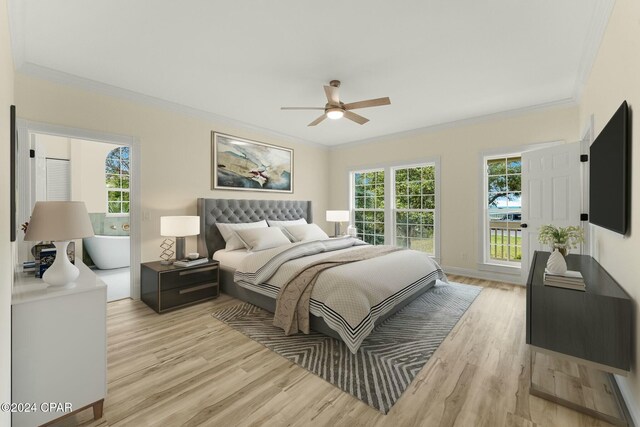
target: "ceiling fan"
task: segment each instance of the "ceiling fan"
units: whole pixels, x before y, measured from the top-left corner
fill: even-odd
[[[350,110],[387,105],[391,103],[388,97],[366,100],[345,104],[340,101],[339,94],[340,80],[331,80],[328,86],[324,86],[325,93],[328,101],[324,107],[281,107],[282,110],[324,110],[323,114],[307,126],[315,126],[327,118],[332,119],[339,119],[343,117],[362,125],[368,122],[368,119],[353,112]]]

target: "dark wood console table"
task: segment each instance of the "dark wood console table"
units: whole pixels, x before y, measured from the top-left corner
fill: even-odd
[[[586,292],[543,285],[543,277],[549,253],[536,251],[534,255],[527,285],[526,342],[531,345],[530,393],[618,425],[631,425],[628,412],[612,374],[626,375],[631,368],[632,318],[632,302],[630,297],[610,275],[592,257],[583,255],[570,255],[566,258],[568,269],[582,272],[586,287]],[[599,403],[590,390],[584,396],[582,387],[571,386],[571,373],[560,373],[550,380],[534,373],[535,364],[543,365],[551,358],[569,359],[582,367],[577,376],[591,376],[592,382],[599,375],[607,382],[615,398],[615,405]],[[572,396],[562,396],[557,393],[558,389],[572,390]],[[558,386],[558,381],[565,380],[566,384]],[[600,372],[589,375],[588,370]]]

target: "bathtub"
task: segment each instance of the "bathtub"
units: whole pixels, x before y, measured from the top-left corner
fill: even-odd
[[[83,244],[97,268],[102,270],[126,267],[130,266],[130,240],[129,236],[113,236],[97,235],[93,237],[83,239]]]

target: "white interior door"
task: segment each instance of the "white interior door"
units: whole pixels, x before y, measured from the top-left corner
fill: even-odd
[[[522,153],[522,273],[525,280],[528,276],[531,259],[535,250],[550,250],[540,246],[537,238],[539,227],[546,224],[565,227],[571,225],[580,226],[581,192],[580,142],[566,144],[562,144],[547,148]]]
[[[70,194],[71,185],[70,178],[70,160],[46,158],[46,201],[71,201]]]

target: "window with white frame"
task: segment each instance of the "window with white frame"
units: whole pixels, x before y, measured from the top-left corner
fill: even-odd
[[[484,161],[485,179],[484,199],[486,204],[485,227],[484,234],[485,262],[489,263],[519,266],[522,258],[521,244],[522,240],[521,217],[521,154],[499,156],[485,157]]]
[[[394,245],[422,251],[435,256],[437,251],[436,237],[438,232],[437,195],[437,179],[436,162],[413,165],[388,166],[380,169],[355,171],[351,173],[351,204],[355,226],[360,239],[372,244],[382,244],[386,242]]]
[[[130,208],[130,160],[129,147],[124,146],[114,149],[107,154],[105,165],[105,173],[107,192],[107,214],[113,214],[128,215]]]
[[[395,235],[395,245],[421,251],[434,255],[434,250],[436,194],[435,189],[435,165],[417,165],[419,166],[393,168],[394,181]]]
[[[352,173],[352,190],[353,198],[352,203],[354,214],[354,224],[357,229],[358,237],[368,243],[376,245],[380,245],[385,243],[385,172],[382,168],[378,170],[359,171]]]

